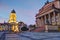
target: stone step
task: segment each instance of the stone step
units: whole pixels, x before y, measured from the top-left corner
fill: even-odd
[[[5,40],[20,40],[19,36],[16,34],[5,34]]]

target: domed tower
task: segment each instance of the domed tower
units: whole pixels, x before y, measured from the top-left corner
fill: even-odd
[[[16,14],[15,10],[12,10],[10,15],[8,23],[12,24],[11,25],[10,30],[15,31],[13,32],[18,32],[19,31],[18,27],[18,23],[16,19]]]
[[[15,10],[12,10],[10,16],[8,23],[9,22],[10,23],[15,22],[16,24],[16,14]]]

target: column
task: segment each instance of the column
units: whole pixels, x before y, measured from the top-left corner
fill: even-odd
[[[60,33],[60,13],[58,13],[58,30]]]
[[[58,25],[60,25],[60,13],[58,13]]]
[[[42,16],[41,18],[41,25],[43,26],[44,25],[43,18]]]
[[[48,26],[46,20],[47,19],[46,16],[47,15],[44,16],[45,20],[45,32],[48,32]]]
[[[41,16],[40,23],[42,27],[42,18]]]
[[[53,25],[56,25],[56,21],[55,10],[53,13],[54,18],[54,22]]]
[[[45,25],[45,32],[48,32],[48,25]]]
[[[45,16],[43,16],[43,21],[45,26]]]
[[[39,18],[36,19],[37,23],[38,28],[41,24],[41,22]]]
[[[36,18],[36,25],[38,28],[38,18]]]
[[[51,18],[50,13],[48,14],[49,18],[48,21],[49,19],[49,24],[51,24]]]
[[[46,15],[44,16],[45,22],[45,24],[47,24],[46,21]]]

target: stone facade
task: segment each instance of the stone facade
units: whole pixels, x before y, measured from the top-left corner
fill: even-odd
[[[57,26],[59,28],[55,30],[58,30],[59,29],[60,23],[60,0],[55,0],[51,2],[47,2],[41,9],[40,8],[38,14],[36,14],[36,26],[38,27],[40,27],[44,28],[45,32],[47,30],[51,30],[49,29],[50,24],[52,28],[54,26]],[[52,30],[54,29],[50,29]],[[42,27],[43,26],[45,27]],[[55,28],[56,27],[54,27],[54,28]]]
[[[6,31],[11,29],[11,24],[7,23],[0,23],[0,31]]]
[[[20,32],[21,31],[21,27],[23,27],[24,23],[22,22],[17,22],[17,18],[15,10],[12,10],[9,18],[8,22],[0,23],[0,31],[7,31],[5,30],[16,32]]]

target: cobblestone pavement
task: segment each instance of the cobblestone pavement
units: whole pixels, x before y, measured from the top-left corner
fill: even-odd
[[[46,32],[39,32],[37,33],[37,32],[23,32],[18,34],[14,34],[14,37],[16,35],[18,39],[19,38],[19,40],[60,40],[60,32],[54,32],[52,33],[52,32],[46,33]],[[3,38],[1,40],[5,40],[3,38],[7,38],[5,37],[6,35],[5,36],[3,36]],[[10,37],[12,36],[9,33]],[[12,40],[15,40],[12,38]],[[2,32],[3,35],[3,32]],[[8,35],[7,35],[8,38]],[[1,34],[1,33],[0,33]],[[1,37],[0,37],[1,38]]]
[[[43,32],[39,33],[33,32],[24,32],[19,34],[21,40],[60,40],[60,33],[58,32],[57,34],[56,32],[52,33],[47,33]]]

